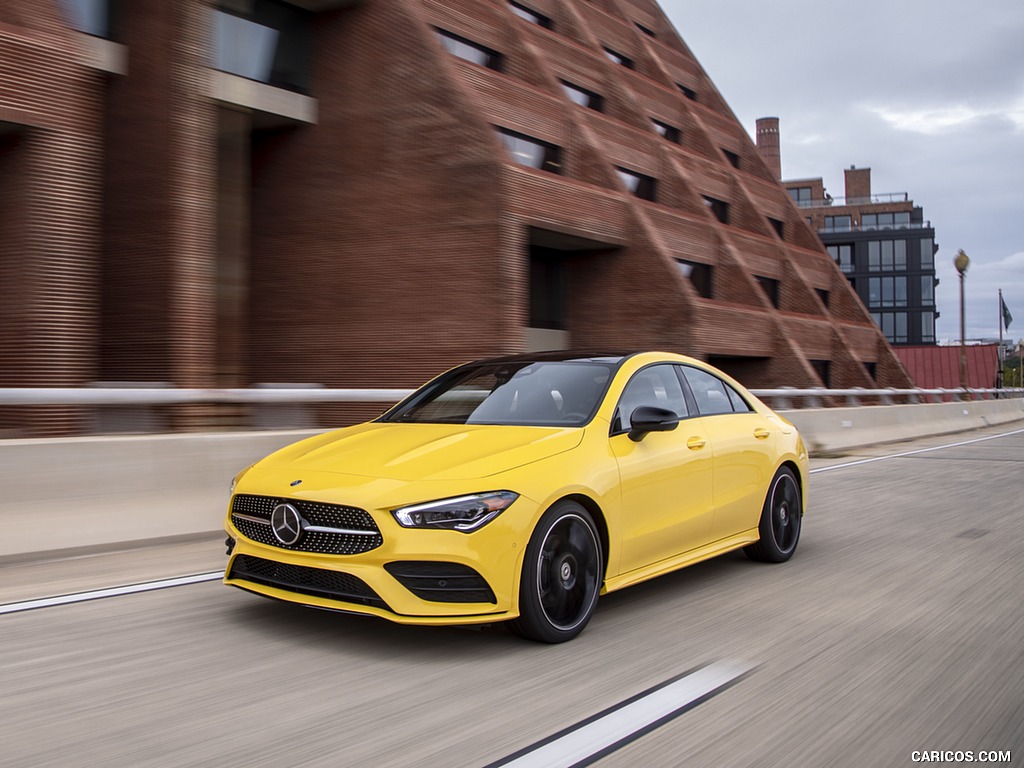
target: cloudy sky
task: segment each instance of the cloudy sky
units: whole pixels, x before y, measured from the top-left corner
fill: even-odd
[[[937,337],[959,340],[958,278],[951,261],[961,247],[972,259],[966,280],[967,336],[996,338],[999,288],[1014,318],[1006,337],[1024,338],[1024,1],[988,0],[976,4],[953,0],[863,0],[853,3],[801,0],[661,0],[661,5],[742,124],[752,135],[757,117],[779,116],[784,178],[822,177],[831,195],[844,195],[843,169],[852,165],[871,168],[873,193],[907,192],[936,228],[939,318]]]

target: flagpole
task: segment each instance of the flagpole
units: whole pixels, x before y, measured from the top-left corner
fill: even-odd
[[[998,291],[998,311],[999,343],[997,356],[998,360],[998,372],[996,384],[997,388],[1001,389],[1003,385],[1004,367],[1003,362],[1003,312],[1002,314],[1003,302],[1001,287]]]

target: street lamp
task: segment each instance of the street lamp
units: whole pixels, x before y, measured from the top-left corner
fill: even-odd
[[[970,259],[964,251],[959,249],[953,261],[954,265],[959,275],[960,295],[960,385],[966,394],[967,384],[967,371],[965,337],[965,303],[964,280],[965,274],[970,264]]]

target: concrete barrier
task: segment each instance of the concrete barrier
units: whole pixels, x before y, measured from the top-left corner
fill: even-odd
[[[316,432],[292,431],[92,437],[41,440],[23,439],[0,440],[0,559],[30,559],[40,553],[79,548],[111,547],[154,539],[216,533],[223,522],[231,477],[239,470],[280,447]],[[855,447],[960,431],[1024,419],[1024,399],[799,410],[783,412],[799,427],[812,454],[848,450]]]

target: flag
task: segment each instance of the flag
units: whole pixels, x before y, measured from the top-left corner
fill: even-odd
[[[1008,330],[1012,321],[1012,316],[1002,297],[1001,292],[1000,295],[1001,310],[1003,321],[1003,327]]]

